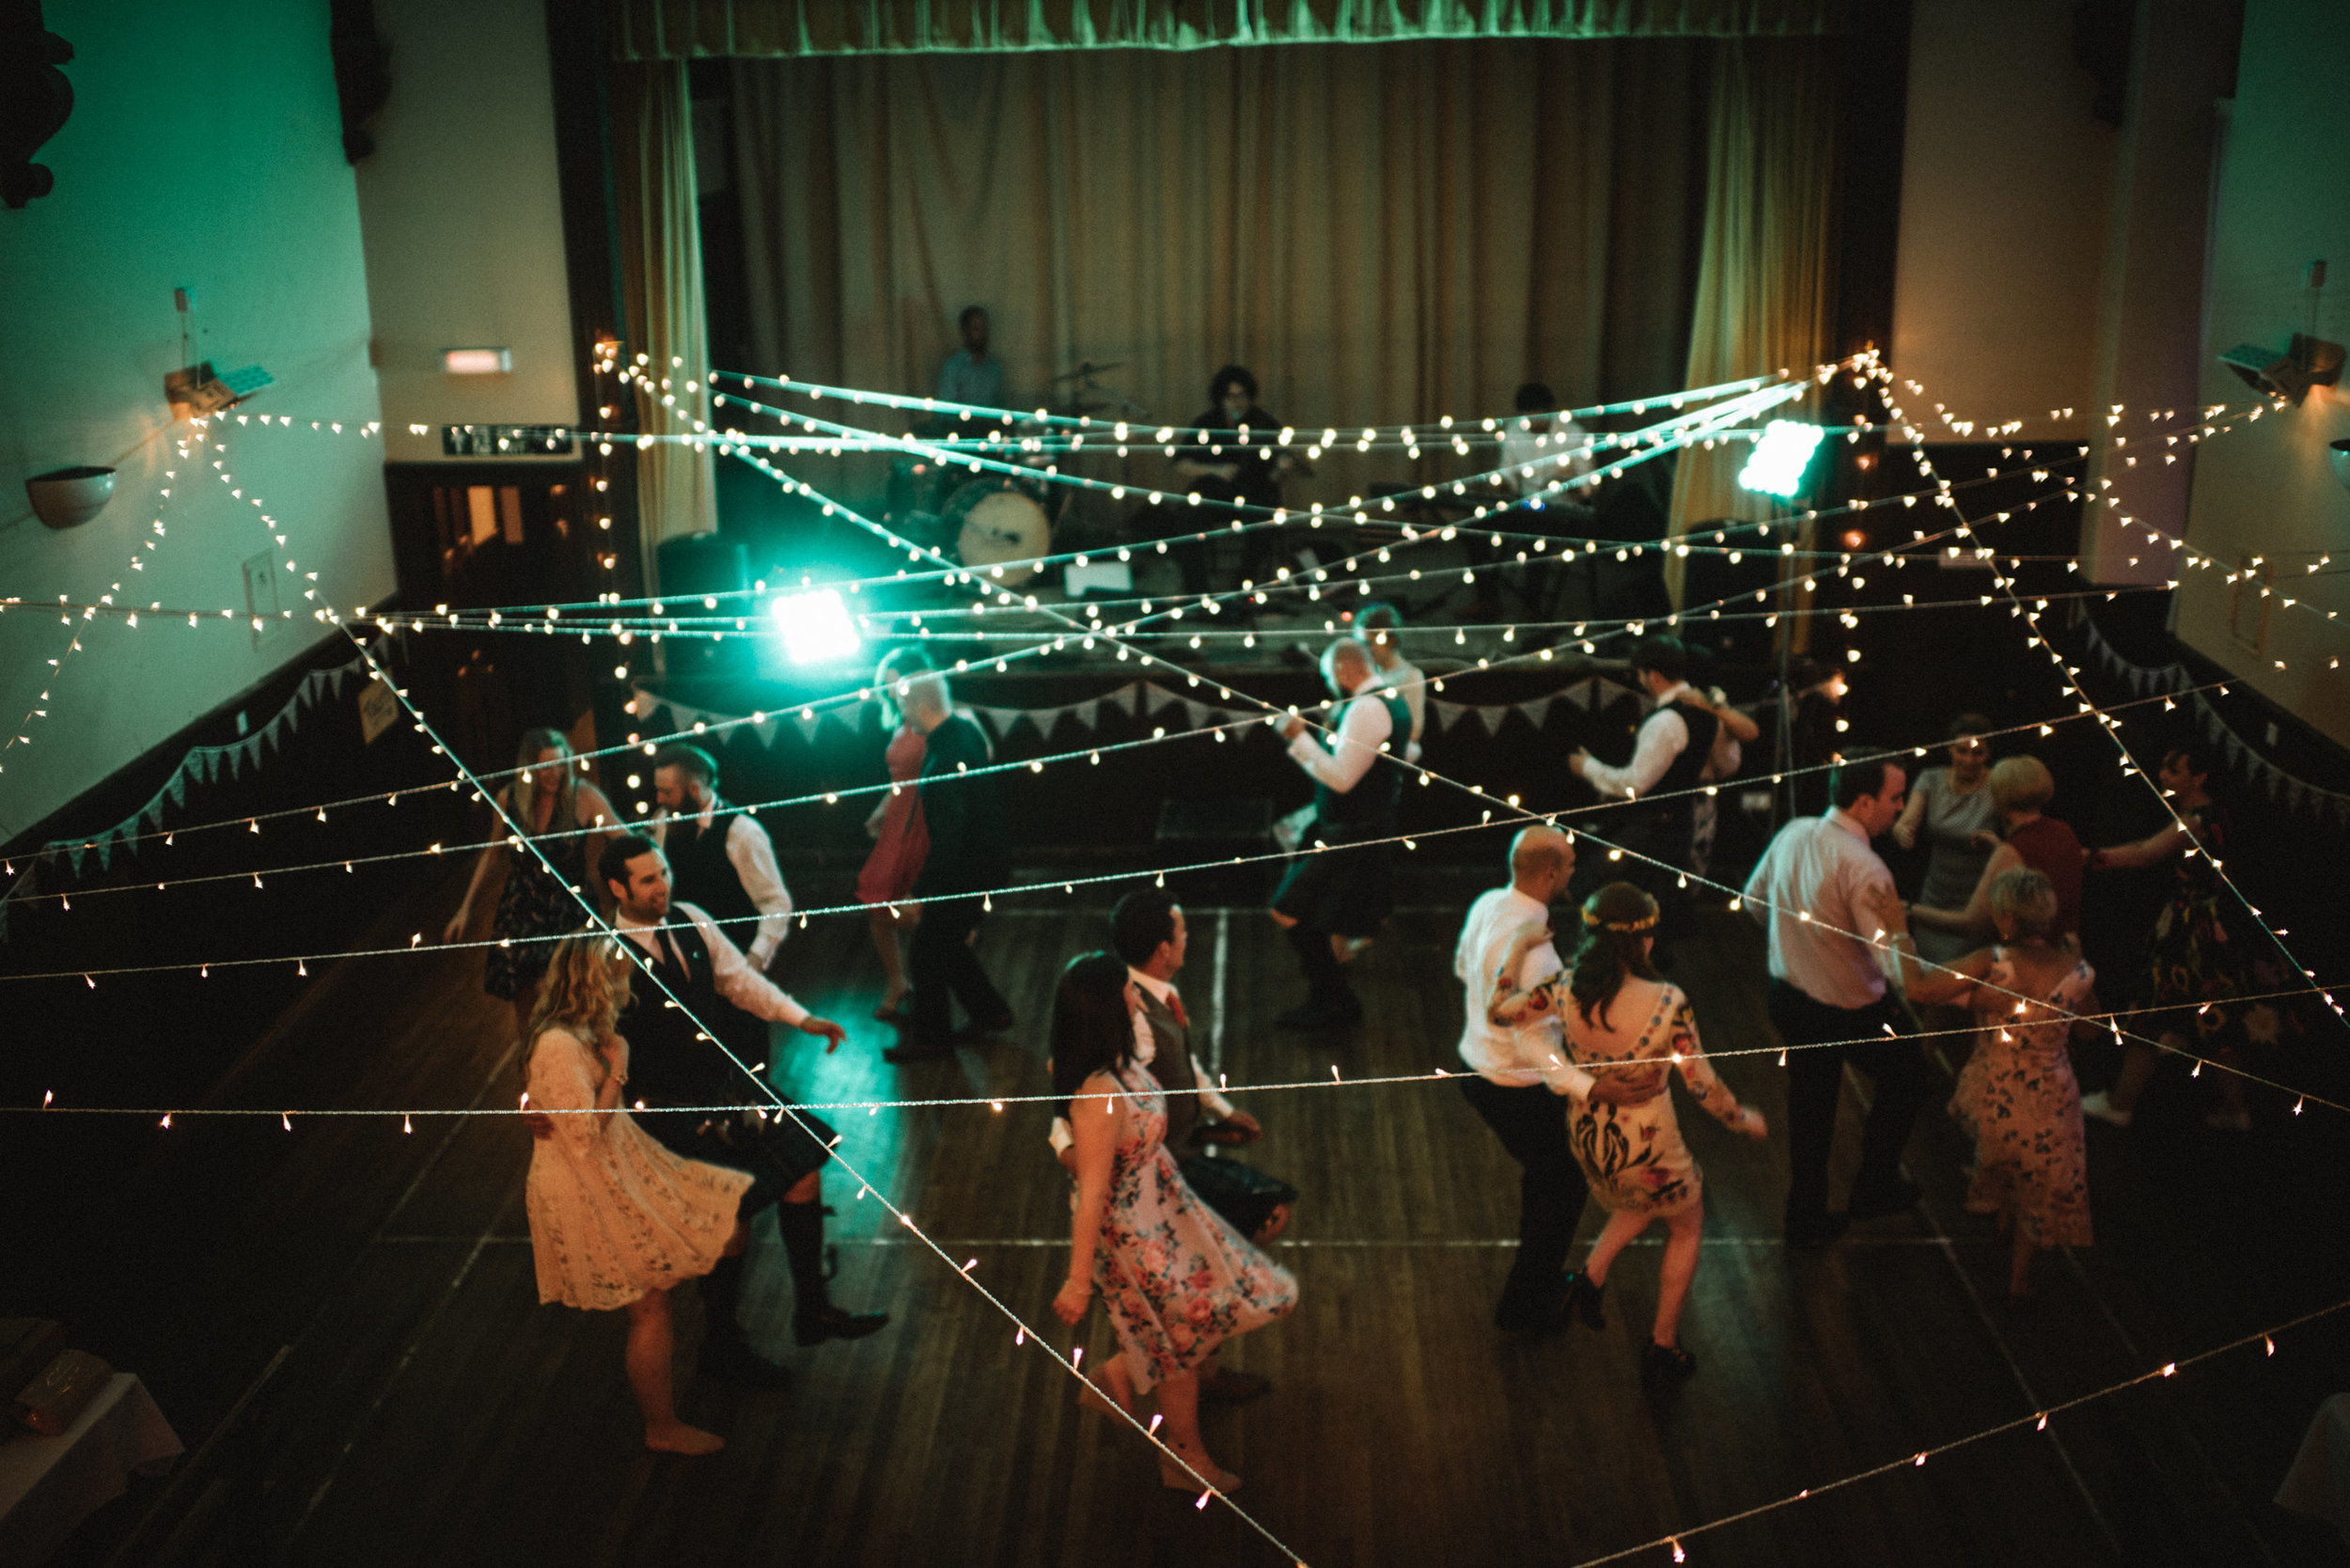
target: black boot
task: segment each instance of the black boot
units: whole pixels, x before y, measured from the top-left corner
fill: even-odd
[[[886,1313],[852,1314],[831,1304],[827,1292],[823,1237],[823,1208],[820,1200],[798,1203],[786,1201],[776,1204],[777,1223],[792,1275],[795,1294],[794,1338],[801,1346],[813,1345],[831,1339],[853,1340],[868,1337],[887,1325]]]
[[[788,1387],[789,1371],[757,1354],[739,1322],[738,1313],[748,1252],[721,1258],[701,1282],[706,1322],[699,1363],[701,1371],[713,1377],[748,1388],[773,1389]]]

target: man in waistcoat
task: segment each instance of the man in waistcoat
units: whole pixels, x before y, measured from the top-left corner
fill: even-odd
[[[738,1211],[746,1221],[773,1205],[795,1288],[794,1339],[802,1345],[867,1337],[887,1324],[885,1313],[852,1314],[829,1301],[820,1177],[837,1136],[828,1124],[764,1086],[764,1060],[744,1061],[722,1045],[731,1020],[746,1014],[823,1038],[829,1054],[846,1038],[839,1024],[816,1016],[760,975],[702,908],[674,900],[669,868],[662,850],[647,837],[630,833],[611,841],[601,864],[616,906],[613,923],[639,964],[618,1029],[631,1043],[630,1093],[637,1123],[678,1154],[747,1171],[755,1178]],[[708,1321],[700,1365],[713,1375],[756,1387],[781,1387],[787,1373],[757,1352],[738,1314],[747,1253],[721,1259],[701,1285]]]
[[[1323,655],[1323,673],[1332,692],[1340,699],[1327,728],[1327,744],[1293,713],[1281,729],[1292,758],[1315,782],[1314,817],[1302,850],[1277,889],[1271,909],[1297,953],[1309,986],[1306,1002],[1277,1016],[1277,1027],[1305,1029],[1344,1028],[1361,1020],[1363,1011],[1342,967],[1359,945],[1375,934],[1393,909],[1392,856],[1402,773],[1397,760],[1411,733],[1410,713],[1402,694],[1377,685],[1377,667],[1366,644],[1351,636],[1335,640]]]
[[[728,806],[719,795],[719,765],[711,753],[690,744],[664,746],[654,759],[653,780],[657,810],[649,836],[662,848],[672,870],[674,899],[701,908],[727,932],[755,969],[763,974],[789,933],[792,902],[779,871],[770,836],[750,812]]]
[[[1657,936],[1660,958],[1668,942],[1686,933],[1688,898],[1679,882],[1691,866],[1694,802],[1721,722],[1712,703],[1689,684],[1687,651],[1678,638],[1660,635],[1643,638],[1634,649],[1629,671],[1654,706],[1637,731],[1631,761],[1620,767],[1601,762],[1580,748],[1568,760],[1569,770],[1593,787],[1603,799],[1633,803],[1606,813],[1599,832],[1626,853],[1623,861],[1607,863],[1606,873],[1635,883],[1656,899],[1661,915]]]

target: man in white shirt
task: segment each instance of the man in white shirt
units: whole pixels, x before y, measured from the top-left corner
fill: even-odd
[[[1376,934],[1393,908],[1392,855],[1402,779],[1395,759],[1410,733],[1410,710],[1400,694],[1377,686],[1375,663],[1364,642],[1341,636],[1323,655],[1323,673],[1332,692],[1340,698],[1328,729],[1330,743],[1308,731],[1306,720],[1292,713],[1281,729],[1292,757],[1316,783],[1309,846],[1294,859],[1273,897],[1273,917],[1284,927],[1308,980],[1308,1001],[1277,1016],[1277,1027],[1306,1029],[1345,1028],[1359,1021],[1363,1011],[1342,967],[1362,942]]]
[[[729,807],[719,796],[719,766],[711,753],[687,744],[664,746],[654,759],[653,780],[657,811],[648,834],[664,851],[671,866],[677,898],[702,907],[745,947],[748,962],[762,974],[789,933],[792,902],[778,870],[770,835],[749,812]]]
[[[1548,928],[1550,902],[1565,891],[1575,863],[1571,839],[1556,827],[1538,825],[1522,830],[1511,843],[1511,884],[1480,894],[1467,912],[1456,948],[1455,973],[1465,991],[1465,1019],[1458,1051],[1472,1074],[1457,1080],[1472,1108],[1486,1121],[1522,1169],[1519,1247],[1495,1313],[1496,1325],[1507,1331],[1542,1331],[1560,1325],[1569,1283],[1564,1265],[1588,1195],[1587,1183],[1570,1147],[1563,1097],[1632,1105],[1665,1090],[1664,1074],[1653,1068],[1609,1073],[1601,1080],[1571,1062],[1555,1017],[1519,1026],[1495,1025],[1487,1012],[1501,969],[1518,932],[1529,924]],[[1529,980],[1545,978],[1559,967],[1556,948],[1546,941],[1527,953],[1520,974]]]
[[[1901,1173],[1901,1158],[1928,1084],[1924,1061],[1916,1042],[1900,1038],[1908,1022],[1899,998],[1900,947],[1909,942],[1906,917],[1890,873],[1869,841],[1890,829],[1903,808],[1906,779],[1899,764],[1878,759],[1841,763],[1829,776],[1831,806],[1825,815],[1792,819],[1776,836],[1744,888],[1744,905],[1768,933],[1771,1020],[1788,1052],[1788,1115],[1791,1182],[1786,1212],[1786,1238],[1796,1245],[1818,1245],[1839,1236],[1850,1222],[1912,1208],[1921,1190]],[[1826,1209],[1826,1174],[1845,1063],[1871,1074],[1875,1094],[1864,1124],[1861,1160],[1845,1214]]]
[[[1521,497],[1530,496],[1555,484],[1589,473],[1594,465],[1591,435],[1568,416],[1559,411],[1556,397],[1545,384],[1529,382],[1519,386],[1513,399],[1517,416],[1506,423],[1500,445],[1500,462],[1506,484]],[[1584,503],[1583,519],[1589,520],[1588,493],[1577,489],[1545,498],[1545,509]]]
[[[1606,814],[1606,835],[1627,854],[1621,874],[1651,894],[1659,905],[1658,957],[1663,959],[1668,943],[1686,933],[1687,897],[1679,885],[1690,866],[1693,833],[1693,801],[1723,721],[1715,705],[1687,682],[1687,649],[1675,637],[1657,635],[1641,638],[1629,660],[1631,675],[1654,706],[1637,732],[1632,759],[1622,767],[1601,762],[1580,747],[1568,760],[1569,770],[1595,789],[1602,799],[1634,803]]]
[[[802,1345],[866,1337],[887,1324],[886,1314],[852,1314],[831,1303],[826,1290],[821,1174],[837,1136],[826,1122],[764,1085],[765,1055],[741,1061],[712,1038],[729,1036],[728,1017],[738,1011],[824,1039],[828,1055],[846,1038],[841,1026],[810,1012],[759,974],[703,910],[674,901],[665,855],[648,838],[630,833],[612,841],[600,865],[615,902],[614,925],[640,963],[618,1029],[631,1043],[630,1096],[637,1123],[678,1154],[750,1172],[754,1178],[737,1211],[746,1220],[772,1203],[795,1287],[794,1338]],[[704,1371],[754,1387],[781,1387],[785,1372],[758,1352],[738,1316],[747,1252],[721,1259],[700,1286],[708,1320],[702,1357]]]

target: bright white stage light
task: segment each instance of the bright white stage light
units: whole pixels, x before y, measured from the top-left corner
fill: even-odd
[[[1748,459],[1739,474],[1737,482],[1742,488],[1784,498],[1792,497],[1802,489],[1803,476],[1825,431],[1819,426],[1788,420],[1771,420],[1755,440]]]
[[[840,663],[856,657],[862,647],[862,639],[839,592],[830,588],[780,596],[770,602],[770,613],[791,661],[802,665]]]

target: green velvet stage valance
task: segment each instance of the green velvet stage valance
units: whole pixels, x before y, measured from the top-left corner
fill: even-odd
[[[615,57],[631,61],[1133,48],[1171,51],[1276,44],[1450,39],[1817,37],[1845,31],[1854,0],[609,0]]]

